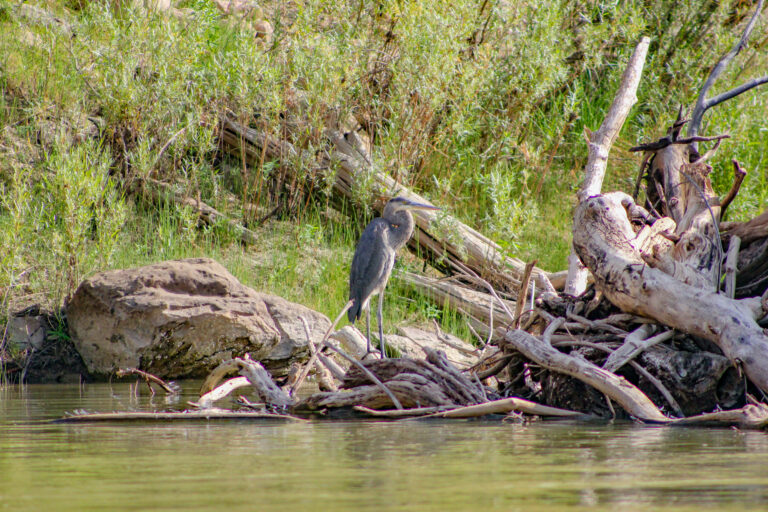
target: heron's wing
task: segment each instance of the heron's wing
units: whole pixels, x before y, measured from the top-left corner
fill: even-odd
[[[349,311],[348,316],[351,322],[360,317],[362,305],[377,288],[383,287],[386,283],[394,263],[394,256],[395,252],[387,243],[389,224],[381,218],[375,218],[365,229],[357,245],[353,259],[350,274],[350,298],[356,302]]]

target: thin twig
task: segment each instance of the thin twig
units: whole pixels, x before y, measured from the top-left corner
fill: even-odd
[[[513,328],[519,328],[522,314],[525,307],[526,300],[526,296],[531,276],[532,271],[535,265],[536,259],[526,264],[522,280],[518,291],[515,314],[513,322]]]
[[[167,383],[158,377],[147,372],[134,368],[123,368],[116,371],[115,374],[118,377],[123,377],[131,375],[135,375],[143,379],[147,384],[152,395],[156,394],[150,383],[154,383],[161,387],[167,394],[177,394],[180,389],[175,389],[171,383]]]
[[[515,317],[506,305],[498,295],[493,286],[487,281],[479,276],[471,269],[459,261],[451,262],[453,264],[463,272],[465,273],[466,277],[471,278],[484,285],[488,289],[490,294],[498,301],[501,307],[511,320]]]
[[[289,392],[290,396],[295,396],[296,393],[300,388],[304,381],[307,377],[312,367],[315,363],[317,359],[317,352],[313,344],[307,321],[303,316],[299,316],[300,320],[302,321],[307,339],[307,341],[311,356],[303,368],[302,371]]]

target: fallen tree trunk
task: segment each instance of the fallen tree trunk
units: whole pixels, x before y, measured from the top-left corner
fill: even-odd
[[[522,260],[504,255],[498,245],[475,230],[453,218],[438,217],[437,213],[423,210],[413,212],[416,228],[408,246],[416,247],[434,262],[445,262],[439,265],[450,272],[456,266],[466,266],[497,287],[511,293],[517,293],[526,265]],[[256,165],[265,160],[278,160],[287,165],[304,152],[287,142],[257,131],[225,118],[222,122],[221,140],[226,151],[252,165]],[[333,147],[317,166],[325,169],[336,163],[336,175],[333,186],[334,192],[347,200],[355,197],[354,191],[359,181],[370,179],[370,164],[367,158],[353,145],[348,142],[340,130],[331,129],[326,131],[326,137]],[[430,204],[426,199],[412,192],[388,176],[375,172],[372,177],[376,190],[383,196],[403,196],[415,201]],[[546,272],[538,268],[532,273],[538,291],[555,291]],[[385,201],[379,201],[374,205],[379,211],[383,208]],[[316,160],[310,155],[303,155],[310,159]]]
[[[250,230],[237,221],[229,218],[214,208],[200,201],[176,192],[170,184],[149,178],[143,178],[141,182],[143,190],[151,196],[154,201],[170,200],[182,207],[189,207],[198,214],[201,221],[207,225],[212,226],[220,222],[226,223],[244,244],[255,244],[259,241],[256,233]]]
[[[500,305],[499,301],[490,295],[462,285],[456,282],[445,279],[437,279],[406,272],[401,275],[402,280],[416,289],[422,294],[432,299],[441,306],[449,306],[487,326],[493,323],[504,325],[512,323],[513,319],[506,311],[515,311],[516,304],[514,301],[508,301],[501,299],[506,306],[506,310]]]

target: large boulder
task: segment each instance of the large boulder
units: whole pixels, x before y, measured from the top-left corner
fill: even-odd
[[[224,360],[248,353],[278,375],[294,360],[308,358],[307,338],[301,318],[306,319],[313,342],[319,342],[330,325],[327,316],[278,297],[257,292],[243,285],[220,264],[210,259],[188,259],[160,263],[138,268],[100,273],[82,282],[65,308],[71,337],[91,373],[105,376],[119,368],[135,367],[165,378],[202,377]]]

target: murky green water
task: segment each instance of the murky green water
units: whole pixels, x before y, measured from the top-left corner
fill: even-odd
[[[295,424],[228,422],[169,424],[51,424],[40,421],[60,417],[65,411],[160,410],[182,407],[193,396],[195,385],[185,383],[185,394],[177,404],[167,404],[163,398],[131,398],[128,385],[32,386],[0,390],[0,509],[13,511],[198,510],[250,511],[467,510],[768,510],[768,433],[595,424],[541,423],[526,426],[483,422],[311,422]]]

